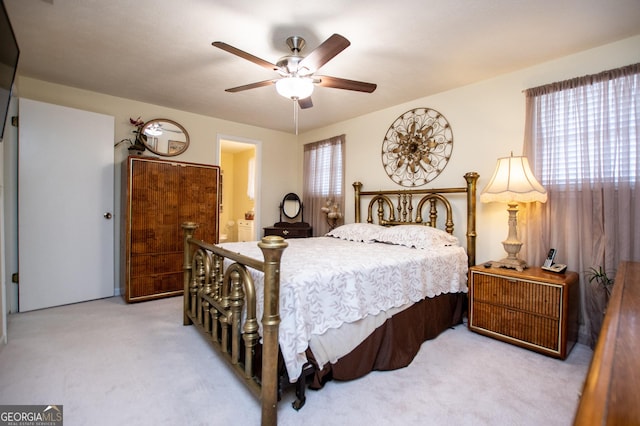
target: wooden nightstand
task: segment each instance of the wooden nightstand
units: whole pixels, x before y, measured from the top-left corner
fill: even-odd
[[[521,272],[511,269],[476,266],[472,266],[469,272],[469,329],[476,332],[562,359],[566,358],[577,339],[578,325],[578,302],[579,293],[577,273],[568,271],[563,274],[547,272],[537,267],[530,267]]]

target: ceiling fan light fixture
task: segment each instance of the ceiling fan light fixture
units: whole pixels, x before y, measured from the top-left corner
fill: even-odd
[[[309,98],[313,92],[314,88],[313,79],[308,78],[293,76],[280,79],[276,81],[276,89],[279,94],[284,97],[292,100]]]

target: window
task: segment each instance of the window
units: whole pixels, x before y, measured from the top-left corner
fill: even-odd
[[[309,184],[308,188],[312,195],[326,198],[333,197],[341,197],[343,185],[342,166],[343,160],[342,156],[341,143],[337,144],[327,143],[320,143],[318,144],[310,144],[308,152],[309,162],[306,164],[309,172]]]
[[[537,164],[536,171],[543,185],[582,189],[584,185],[598,183],[611,183],[616,186],[621,182],[635,183],[638,178],[638,143],[640,111],[640,76],[637,65],[529,90],[527,94],[532,105],[532,137],[536,141],[534,155]]]
[[[596,342],[606,301],[599,286],[592,286],[586,278],[585,271],[602,269],[613,276],[621,260],[640,261],[640,195],[636,193],[636,183],[640,175],[640,63],[626,67],[526,90],[527,108],[525,131],[525,152],[533,166],[536,174],[549,194],[544,205],[531,205],[525,211],[525,237],[528,260],[540,265],[550,246],[556,248],[561,255],[562,262],[580,275],[580,283],[582,324],[580,340],[586,343]]]
[[[326,218],[321,210],[328,200],[338,204],[339,208],[343,212],[344,198],[344,166],[345,136],[341,135],[324,140],[304,145],[303,183],[304,187],[303,205],[305,213],[313,229],[313,235],[322,235],[328,231],[328,227],[326,223]]]

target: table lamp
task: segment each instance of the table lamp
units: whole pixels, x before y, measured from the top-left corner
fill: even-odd
[[[547,194],[544,188],[533,175],[526,157],[514,157],[512,152],[510,157],[499,158],[495,171],[489,182],[480,195],[481,202],[500,202],[507,203],[509,215],[508,223],[509,227],[508,238],[501,243],[509,256],[499,261],[492,261],[490,266],[510,268],[522,271],[527,267],[527,263],[517,257],[523,243],[518,239],[517,230],[517,223],[518,203],[541,202],[546,202]]]

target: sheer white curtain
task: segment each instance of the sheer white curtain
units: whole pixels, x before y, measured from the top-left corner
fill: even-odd
[[[303,196],[303,207],[306,220],[313,227],[313,236],[320,236],[329,231],[326,215],[321,210],[328,200],[331,200],[339,205],[340,210],[344,215],[344,168],[345,134],[324,140],[304,145],[303,182],[304,191]]]
[[[582,320],[580,338],[585,343],[594,345],[601,326],[604,301],[601,288],[588,282],[588,269],[603,267],[612,278],[620,260],[640,261],[640,199],[637,193],[637,180],[640,176],[640,63],[621,68],[526,90],[525,154],[548,193],[548,203],[532,205],[525,212],[526,236],[525,256],[534,264],[541,264],[550,246],[558,249],[557,261],[580,273],[580,293]]]

